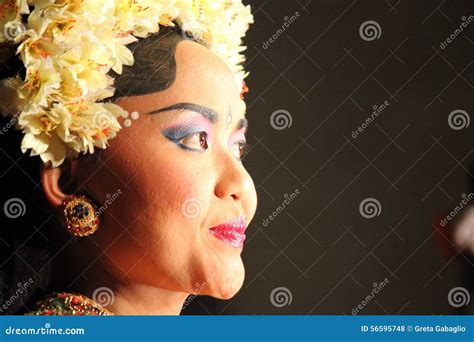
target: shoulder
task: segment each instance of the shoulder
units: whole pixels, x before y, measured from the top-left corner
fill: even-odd
[[[100,316],[113,315],[110,311],[100,305],[89,298],[79,294],[62,292],[60,293],[54,293],[46,298],[36,303],[35,310],[28,313],[25,315],[87,315]]]

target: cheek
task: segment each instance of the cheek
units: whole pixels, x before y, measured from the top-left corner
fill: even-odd
[[[120,265],[118,272],[124,270],[130,277],[139,278],[146,274],[150,277],[142,280],[155,283],[167,278],[170,273],[183,284],[203,278],[198,274],[202,268],[198,263],[208,258],[203,245],[203,233],[200,229],[207,223],[205,219],[209,209],[210,198],[213,194],[213,176],[211,168],[207,168],[203,158],[198,155],[179,150],[169,143],[161,149],[143,147],[141,153],[117,153],[107,161],[108,167],[104,173],[95,177],[104,181],[95,181],[93,186],[100,199],[113,188],[119,186],[122,190],[122,195],[105,211],[100,244],[109,247],[108,254],[113,260],[112,265]],[[182,285],[167,282],[168,288],[177,288]]]
[[[196,170],[197,166],[195,163],[191,163],[184,157],[178,154],[157,158],[154,169],[151,174],[143,175],[142,179],[136,187],[136,191],[141,192],[147,201],[157,201],[158,207],[165,212],[165,216],[170,216],[177,220],[181,220],[199,219],[206,210],[209,202],[209,195],[212,187],[211,182],[211,176]]]
[[[209,205],[210,197],[213,193],[213,178],[212,171],[206,164],[204,156],[182,150],[170,143],[150,139],[147,143],[142,145],[140,152],[115,154],[108,163],[126,185],[118,215],[127,223],[138,222],[140,223],[131,227],[142,239],[149,239],[172,238],[184,234],[181,230],[186,229],[188,234],[190,226],[198,228],[201,223]],[[156,236],[149,236],[150,232]]]

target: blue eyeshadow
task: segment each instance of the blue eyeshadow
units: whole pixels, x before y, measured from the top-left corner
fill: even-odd
[[[203,153],[203,151],[188,147],[185,145],[180,143],[180,140],[186,137],[186,136],[194,134],[200,132],[207,130],[199,125],[194,126],[190,124],[186,125],[176,126],[166,129],[161,132],[163,136],[171,141],[184,150]]]
[[[165,137],[174,142],[176,142],[189,135],[203,130],[205,130],[200,127],[192,126],[186,125],[188,126],[177,126],[163,130],[162,133]]]

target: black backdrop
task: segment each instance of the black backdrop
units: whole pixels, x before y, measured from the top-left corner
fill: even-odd
[[[248,95],[249,139],[253,147],[245,162],[256,183],[259,199],[257,214],[251,226],[243,257],[246,267],[246,279],[243,288],[232,300],[222,301],[203,296],[191,299],[182,314],[450,314],[458,312],[452,297],[459,286],[464,288],[462,308],[467,308],[470,286],[465,275],[473,271],[470,256],[452,251],[447,253],[451,247],[438,223],[471,192],[473,149],[473,51],[474,3],[470,0],[432,1],[358,0],[321,0],[271,1],[250,1],[256,19],[247,38],[247,68],[251,73],[247,81],[251,91]]]

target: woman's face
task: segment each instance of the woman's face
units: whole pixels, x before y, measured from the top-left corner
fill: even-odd
[[[178,44],[176,52],[176,79],[172,86],[163,91],[147,95],[121,98],[116,103],[129,112],[138,112],[138,119],[135,114],[128,117],[130,127],[125,127],[121,118],[123,129],[111,142],[97,166],[85,162],[80,169],[78,183],[83,185],[105,206],[107,198],[116,198],[107,203],[102,218],[101,228],[93,237],[106,257],[107,268],[118,279],[137,282],[180,292],[205,294],[224,299],[230,298],[241,288],[244,278],[244,268],[241,258],[242,249],[234,235],[217,237],[210,228],[229,222],[239,222],[238,217],[245,217],[245,228],[254,216],[257,202],[254,183],[239,159],[245,136],[244,114],[240,101],[240,89],[236,86],[233,75],[224,63],[206,48],[192,41],[183,41]]]

